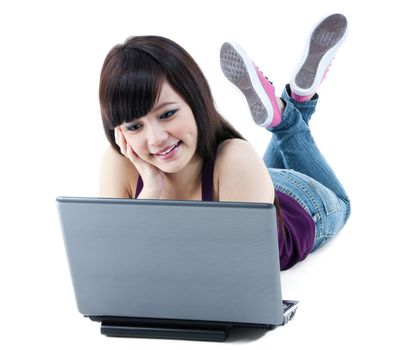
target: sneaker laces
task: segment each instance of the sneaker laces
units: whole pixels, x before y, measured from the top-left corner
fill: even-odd
[[[273,85],[273,82],[266,76],[264,74],[259,68],[259,67],[255,65],[255,66],[257,69],[266,80],[272,85]]]

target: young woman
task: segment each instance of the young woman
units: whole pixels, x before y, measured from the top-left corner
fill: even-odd
[[[276,204],[277,214],[281,270],[288,269],[324,244],[343,227],[350,214],[350,204],[346,193],[314,142],[309,129],[309,121],[319,98],[316,91],[347,31],[347,22],[344,16],[336,14],[322,20],[311,33],[303,60],[280,98],[275,96],[273,87],[238,45],[225,42],[220,53],[223,72],[246,96],[254,122],[272,132],[273,136],[262,160],[251,145],[216,111],[207,81],[192,57],[181,47],[169,39],[154,36],[134,37],[115,47],[108,53],[102,69],[99,89],[102,119],[106,135],[111,145],[103,157],[100,174],[100,196],[122,198],[264,202]]]

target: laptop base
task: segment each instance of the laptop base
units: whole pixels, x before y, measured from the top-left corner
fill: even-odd
[[[228,322],[202,321],[193,320],[162,319],[131,317],[103,316],[85,315],[93,321],[101,322],[101,334],[113,337],[122,337],[164,339],[190,340],[220,342],[226,341],[230,329],[238,328],[241,329],[254,329],[273,330],[279,325],[265,324],[240,323]],[[288,323],[295,315],[299,302],[291,300],[283,300],[283,321],[281,325]]]
[[[213,329],[205,328],[192,327],[184,328],[180,327],[178,328],[170,325],[164,326],[126,325],[113,324],[106,322],[101,322],[101,333],[106,336],[121,337],[150,338],[186,340],[209,341],[224,342],[227,337],[228,330],[226,327],[220,328],[211,328]]]
[[[231,329],[256,329],[271,330],[277,327],[276,325],[225,322],[205,321],[169,319],[161,319],[129,317],[105,316],[96,316],[86,315],[91,321],[101,322],[101,333],[107,336],[118,337],[150,338],[206,341],[223,342],[227,340],[228,334]]]

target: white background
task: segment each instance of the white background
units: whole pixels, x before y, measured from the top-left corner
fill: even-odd
[[[156,1],[26,1],[0,2],[0,113],[2,134],[0,138],[1,166],[0,256],[1,282],[0,313],[0,347],[14,350],[29,346],[45,348],[72,348],[125,349],[161,347],[169,348],[249,346],[253,348],[334,349],[377,346],[389,349],[404,348],[404,247],[405,241],[404,208],[404,158],[405,140],[403,127],[405,91],[404,15],[399,1],[229,1],[204,2]],[[284,298],[301,300],[301,305],[294,320],[286,326],[264,334],[232,334],[230,343],[211,343],[165,340],[109,338],[99,335],[99,325],[82,317],[77,311],[55,205],[55,198],[60,195],[97,196],[99,160],[107,145],[101,125],[98,102],[98,79],[104,57],[112,46],[133,35],[155,34],[169,37],[187,49],[201,66],[209,81],[220,112],[238,128],[262,155],[271,135],[251,122],[244,98],[221,74],[218,57],[220,46],[226,40],[238,41],[281,92],[301,54],[307,34],[320,18],[334,12],[344,13],[350,22],[350,31],[321,88],[318,109],[311,122],[314,137],[347,189],[352,201],[352,217],[339,236],[323,249],[282,275]]]

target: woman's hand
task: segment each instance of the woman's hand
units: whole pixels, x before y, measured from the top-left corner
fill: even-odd
[[[163,190],[166,177],[166,174],[158,168],[143,160],[135,153],[131,146],[126,140],[124,135],[120,127],[117,127],[114,129],[115,133],[115,140],[117,144],[120,148],[121,153],[131,161],[131,162],[136,168],[144,183],[143,189],[138,197],[140,199],[158,199],[160,196]]]

